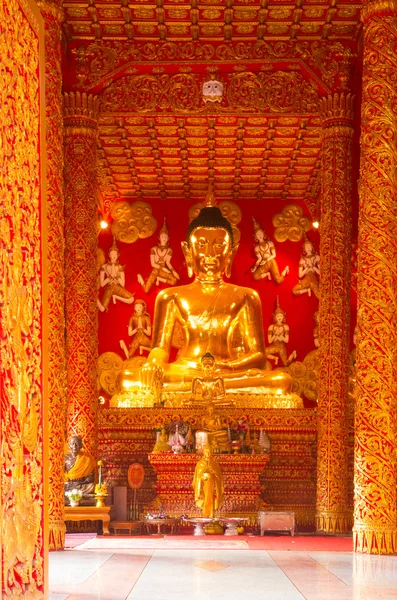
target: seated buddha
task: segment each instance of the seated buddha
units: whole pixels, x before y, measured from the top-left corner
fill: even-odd
[[[199,215],[189,224],[186,241],[182,245],[189,276],[194,278],[190,284],[165,289],[159,293],[156,300],[152,338],[152,349],[145,364],[140,368],[126,361],[120,382],[122,390],[127,390],[140,381],[143,387],[151,389],[159,366],[163,374],[163,391],[191,391],[192,380],[201,374],[201,358],[208,352],[215,358],[215,373],[223,379],[225,389],[247,391],[251,388],[260,386],[262,393],[276,392],[280,394],[288,392],[291,386],[290,374],[279,372],[274,373],[266,369],[266,357],[260,297],[255,290],[225,282],[223,276],[230,277],[232,262],[239,246],[234,242],[232,226],[215,204],[213,193],[209,191]],[[169,362],[173,331],[176,326],[183,329],[184,341],[174,362]]]

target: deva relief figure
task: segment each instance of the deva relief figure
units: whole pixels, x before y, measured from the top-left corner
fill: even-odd
[[[311,296],[312,291],[318,299],[320,296],[320,286],[318,278],[320,274],[320,256],[316,251],[314,243],[305,236],[305,240],[302,247],[302,254],[299,263],[299,282],[292,290],[293,295],[300,295],[306,293]]]
[[[279,301],[277,296],[277,306],[273,314],[273,324],[270,325],[268,329],[268,341],[269,345],[266,349],[266,355],[269,360],[273,360],[277,366],[280,357],[285,367],[289,366],[294,359],[296,359],[297,354],[295,350],[288,356],[286,345],[289,343],[289,327],[286,321],[286,314],[279,305]]]
[[[205,445],[203,451],[203,456],[196,464],[193,481],[194,494],[196,506],[202,510],[203,517],[210,518],[214,518],[214,511],[218,509],[223,504],[224,488],[224,481],[222,472],[219,464],[216,458],[212,454],[211,446]]]
[[[199,214],[189,225],[186,241],[182,243],[189,276],[195,276],[192,283],[167,289],[159,293],[156,299],[151,351],[145,364],[140,370],[127,360],[120,380],[121,388],[127,390],[135,383],[150,389],[160,368],[162,374],[164,391],[190,391],[193,379],[201,375],[201,359],[208,351],[215,359],[215,375],[223,378],[225,390],[260,387],[267,392],[279,390],[285,392],[290,390],[291,378],[287,373],[275,374],[266,369],[266,357],[260,297],[255,290],[224,282],[224,276],[230,277],[232,262],[239,245],[234,242],[232,226],[215,204],[213,194],[209,193]],[[176,324],[185,333],[183,343],[174,362],[170,362],[172,335]],[[236,337],[240,340],[238,349],[235,342]]]
[[[102,265],[100,271],[100,287],[104,289],[101,300],[97,299],[97,306],[101,312],[107,310],[111,300],[115,304],[117,300],[127,304],[132,304],[134,300],[134,294],[125,289],[125,275],[124,266],[120,265],[119,260],[120,253],[115,240],[114,241],[108,252],[109,261]]]
[[[175,285],[180,276],[173,267],[171,263],[172,254],[172,250],[169,245],[169,234],[165,218],[164,223],[159,233],[159,244],[151,248],[150,257],[152,271],[146,282],[144,280],[141,274],[137,274],[138,281],[147,294],[155,284],[159,286],[161,282],[170,285]]]
[[[254,280],[261,280],[265,278],[272,279],[278,284],[282,283],[289,272],[289,266],[285,267],[281,274],[280,274],[276,259],[276,252],[274,243],[267,236],[263,228],[261,228],[259,224],[253,216],[254,233],[254,237],[256,244],[254,249],[256,257],[256,261],[251,270]]]
[[[83,443],[82,438],[78,435],[73,435],[69,442],[69,453],[65,455],[65,491],[70,491],[76,489],[82,491],[83,497],[93,493],[95,488],[94,475],[96,465],[95,460],[83,447]]]
[[[138,349],[139,349],[141,355],[143,350],[149,351],[151,346],[151,321],[149,313],[146,310],[146,304],[142,299],[137,299],[134,304],[134,312],[129,321],[128,326],[128,334],[132,339],[128,350],[124,340],[120,340],[120,346],[123,350],[127,359],[132,358]]]

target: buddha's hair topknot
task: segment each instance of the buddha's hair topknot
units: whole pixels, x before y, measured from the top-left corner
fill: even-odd
[[[234,243],[233,229],[230,223],[222,214],[220,209],[216,206],[212,206],[208,207],[203,207],[197,217],[191,221],[188,228],[187,235],[187,243],[190,247],[190,239],[194,230],[201,227],[214,228],[218,228],[226,230],[229,234],[232,247]]]

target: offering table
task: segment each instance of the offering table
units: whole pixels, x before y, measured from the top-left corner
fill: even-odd
[[[96,507],[97,506],[83,506],[82,505],[75,507],[65,506],[65,521],[102,521],[103,529],[103,535],[109,535],[110,512],[113,506]]]
[[[223,503],[218,512],[220,516],[239,517],[246,517],[249,525],[257,525],[258,507],[260,500],[261,486],[259,477],[269,460],[269,454],[217,454],[216,456],[223,474],[225,490]],[[157,454],[149,454],[149,460],[156,472],[157,476],[155,488],[163,510],[171,517],[179,517],[183,514],[193,517],[202,516],[194,501],[194,494],[192,484],[195,467],[202,455],[193,453],[174,454],[170,453],[161,453]]]

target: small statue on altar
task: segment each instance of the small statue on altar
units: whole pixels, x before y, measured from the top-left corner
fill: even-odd
[[[162,428],[161,432],[159,435],[152,452],[157,453],[170,452],[171,448],[168,440],[168,436],[165,428]]]
[[[257,259],[251,270],[254,280],[261,280],[265,278],[272,279],[278,284],[282,283],[289,272],[289,266],[285,267],[281,274],[280,274],[276,259],[276,252],[274,244],[267,236],[263,228],[261,228],[259,224],[253,216],[254,232],[254,238],[257,243],[254,249]]]
[[[69,451],[65,456],[65,465],[64,486],[65,492],[76,489],[81,491],[84,498],[93,493],[95,488],[94,478],[96,464],[94,459],[87,451],[83,449],[83,443],[82,438],[78,435],[73,435],[68,443]]]
[[[269,326],[268,331],[268,341],[270,345],[266,349],[266,355],[269,360],[274,360],[276,365],[278,364],[278,360],[280,357],[285,367],[289,366],[294,359],[296,358],[297,354],[295,350],[288,356],[286,346],[289,341],[289,327],[286,322],[286,314],[279,305],[279,301],[277,296],[277,306],[273,314],[273,319],[274,323]]]
[[[158,287],[162,281],[170,286],[175,285],[180,276],[173,267],[171,263],[172,254],[172,250],[169,246],[169,234],[165,217],[164,219],[164,223],[159,233],[159,244],[151,248],[150,253],[150,258],[152,269],[152,271],[146,282],[144,280],[141,274],[137,275],[138,281],[146,293],[150,293],[149,292],[155,283]]]
[[[231,448],[230,447],[227,430],[222,427],[220,416],[216,412],[213,405],[209,405],[205,414],[202,418],[201,426],[203,431],[207,433],[208,444],[211,445],[213,439],[215,439],[220,450],[220,452],[230,452]]]
[[[186,444],[186,441],[180,430],[180,426],[177,422],[175,428],[171,430],[168,440],[168,443],[174,453],[179,453],[183,452]]]
[[[128,349],[124,341],[125,340],[120,340],[120,346],[123,350],[127,359],[131,358],[139,348],[140,354],[145,350],[149,352],[151,347],[151,321],[149,313],[146,310],[146,303],[140,299],[136,299],[134,306],[134,313],[131,317],[128,324],[128,334],[133,338]]]
[[[212,454],[211,445],[206,445],[203,451],[203,455],[196,465],[193,481],[193,486],[196,506],[202,510],[203,517],[210,518],[214,518],[214,512],[222,505],[224,493],[224,484],[223,475],[219,464],[217,460]]]
[[[120,253],[115,240],[114,239],[108,253],[109,261],[102,265],[100,271],[100,287],[104,288],[104,291],[101,300],[97,299],[97,305],[100,311],[103,312],[108,309],[111,299],[115,305],[117,300],[127,304],[132,304],[134,300],[134,294],[125,289],[125,277],[124,266],[120,265],[119,260]]]
[[[215,358],[210,352],[206,352],[201,359],[202,376],[194,378],[192,382],[192,394],[187,404],[200,405],[207,405],[211,404],[216,405],[223,405],[232,404],[232,402],[227,401],[224,383],[223,379],[220,375],[216,374],[215,367]]]
[[[312,291],[318,299],[320,296],[320,286],[318,277],[320,274],[320,256],[316,251],[314,244],[306,235],[305,238],[302,253],[299,263],[299,282],[292,290],[293,295],[300,295],[306,293],[311,296]]]

